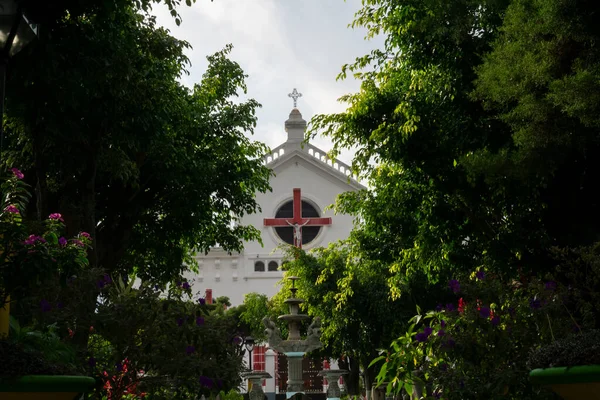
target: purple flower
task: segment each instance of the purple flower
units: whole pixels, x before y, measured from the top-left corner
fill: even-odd
[[[118,372],[121,372],[123,370],[123,366],[122,364],[118,362],[118,363],[115,364],[115,367]]]
[[[415,335],[415,340],[419,343],[425,342],[426,341],[428,337],[425,333],[421,332]]]
[[[112,279],[109,274],[104,274],[104,277],[103,278],[105,283],[108,284],[112,283]]]
[[[184,321],[184,319],[180,317],[180,318],[177,319],[177,325],[181,327],[183,325]]]
[[[536,298],[534,298],[530,300],[530,305],[531,309],[535,310],[540,309],[542,305],[540,300]]]
[[[455,347],[456,343],[450,336],[443,344],[443,348],[444,347],[448,349],[451,349]]]
[[[54,220],[64,222],[64,219],[63,219],[61,214],[59,213],[51,213],[48,218],[52,220]]]
[[[24,174],[18,169],[16,168],[12,168],[11,171],[16,178],[20,180],[24,178]]]
[[[201,305],[205,305],[206,303],[206,302],[205,298],[200,298],[199,297],[198,302]]]
[[[94,357],[89,357],[88,361],[88,365],[91,367],[95,367],[96,365],[96,361]]]
[[[440,337],[445,335],[445,331],[442,329],[441,329],[437,332],[437,336]]]
[[[23,243],[23,244],[28,245],[33,245],[37,242],[44,243],[46,243],[46,241],[43,237],[36,235],[31,234]]]
[[[204,325],[205,321],[203,317],[199,316],[196,319],[196,325],[199,326]]]
[[[441,320],[441,323],[440,324],[441,328],[445,328],[446,327],[446,323],[445,320]]]
[[[189,290],[191,286],[190,285],[188,282],[183,282],[182,287],[185,290]]]
[[[480,307],[479,313],[482,318],[488,318],[490,315],[490,308],[488,307],[482,306],[484,307]]]
[[[67,239],[63,237],[60,237],[58,240],[59,245],[62,247],[66,246],[67,244]]]
[[[19,214],[20,213],[17,207],[13,205],[10,205],[6,207],[4,211],[8,213],[17,214]]]
[[[209,389],[210,389],[213,387],[213,383],[211,379],[207,377],[204,376],[200,376],[199,381],[200,384],[205,387]]]
[[[478,270],[480,271],[477,271],[476,275],[476,279],[480,280],[484,280],[485,278],[485,272],[482,270]]]
[[[557,287],[557,286],[556,282],[552,281],[549,281],[545,283],[545,289],[549,291],[555,291]]]
[[[435,309],[435,311],[440,312],[444,309],[443,308],[442,304],[438,304]]]
[[[433,332],[433,328],[429,327],[425,327],[423,332],[421,332],[415,335],[415,337],[416,341],[420,343],[425,342],[428,338]]]
[[[50,303],[45,299],[44,299],[40,301],[40,305],[42,312],[47,312],[51,311],[52,307]]]
[[[189,355],[193,354],[195,351],[195,347],[190,345],[186,347],[186,354]]]
[[[450,280],[448,285],[449,287],[455,294],[459,292],[460,290],[460,284],[458,280],[454,279]]]
[[[456,309],[453,303],[449,303],[445,306],[445,310],[448,312],[454,312]]]
[[[494,326],[498,326],[500,323],[500,317],[498,315],[494,315],[491,320],[491,324]]]

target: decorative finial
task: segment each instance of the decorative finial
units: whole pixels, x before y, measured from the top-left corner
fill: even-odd
[[[303,96],[302,95],[302,94],[298,92],[296,88],[294,88],[292,92],[293,93],[288,94],[288,98],[289,97],[293,99],[294,108],[298,107],[297,106],[297,99]]]

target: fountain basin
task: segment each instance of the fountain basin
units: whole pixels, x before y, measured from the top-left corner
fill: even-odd
[[[284,315],[278,316],[278,319],[286,321],[299,321],[306,320],[310,319],[310,316],[303,314],[286,314],[288,315]]]

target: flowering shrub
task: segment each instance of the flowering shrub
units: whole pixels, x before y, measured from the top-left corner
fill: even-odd
[[[199,393],[208,395],[237,387],[240,382],[240,373],[242,369],[242,357],[238,346],[234,341],[237,321],[213,310],[214,306],[200,300],[192,301],[190,284],[184,281],[176,282],[165,293],[164,288],[143,284],[138,289],[117,279],[108,286],[108,300],[98,305],[93,331],[88,348],[88,373],[103,377],[102,393],[107,400],[142,397],[168,399],[173,398],[191,398]]]
[[[539,399],[552,398],[552,394],[528,384],[527,353],[543,344],[581,328],[571,316],[566,306],[566,290],[553,281],[542,281],[534,279],[524,282],[513,281],[505,282],[482,271],[477,271],[462,279],[452,279],[447,289],[456,295],[456,302],[439,306],[434,310],[414,317],[406,334],[393,342],[389,353],[374,362],[383,362],[378,378],[379,382],[389,382],[388,389],[397,393],[404,391],[429,399]]]
[[[90,235],[84,232],[79,233],[76,237],[69,239],[64,237],[65,228],[64,221],[61,215],[57,213],[50,214],[45,221],[37,223],[26,223],[22,216],[30,196],[27,185],[22,180],[24,176],[17,168],[11,170],[12,175],[1,184],[2,200],[0,215],[0,308],[4,303],[9,295],[14,299],[20,299],[29,293],[33,288],[41,286],[46,279],[59,279],[64,282],[88,265],[87,250],[91,243]],[[53,307],[46,301],[39,305],[46,310]]]

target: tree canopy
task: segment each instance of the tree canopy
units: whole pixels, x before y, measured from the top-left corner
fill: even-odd
[[[372,190],[342,196],[338,209],[361,216],[362,223],[356,234],[362,254],[388,262],[399,277],[410,271],[425,270],[434,279],[445,279],[456,270],[473,269],[483,264],[501,273],[546,270],[552,262],[551,247],[593,243],[597,238],[598,217],[593,187],[598,169],[595,159],[585,155],[598,151],[594,109],[598,104],[587,93],[594,90],[597,57],[593,43],[597,33],[590,20],[596,6],[592,2],[554,1],[398,1],[366,0],[353,25],[366,27],[371,35],[386,34],[385,47],[344,67],[343,74],[354,72],[363,80],[360,92],[342,98],[349,106],[345,113],[316,117],[312,122],[313,133],[322,132],[331,137],[338,148],[359,145],[354,167],[367,178]],[[531,25],[532,18],[542,22]]]
[[[241,241],[260,238],[255,228],[239,225],[239,217],[259,209],[253,195],[267,190],[270,171],[262,165],[261,155],[266,151],[265,145],[247,139],[256,124],[255,109],[260,105],[254,100],[239,102],[234,99],[245,87],[243,70],[227,57],[231,46],[209,57],[209,66],[200,83],[189,89],[177,82],[188,62],[183,51],[190,45],[171,36],[165,29],[157,27],[154,20],[130,7],[108,14],[95,14],[63,19],[11,63],[7,105],[8,120],[7,140],[8,148],[3,159],[7,166],[21,165],[34,188],[36,209],[29,216],[38,219],[52,212],[60,212],[72,231],[87,231],[95,238],[90,263],[111,272],[127,273],[135,271],[141,279],[169,280],[182,271],[184,264],[193,265],[191,253],[206,250],[217,243],[231,251],[240,249]]]
[[[338,211],[356,215],[358,224],[352,234],[345,268],[351,270],[355,264],[371,267],[381,262],[392,297],[405,302],[412,294],[408,282],[425,273],[428,300],[443,302],[450,292],[458,293],[457,279],[476,282],[475,273],[490,274],[503,296],[517,285],[543,291],[540,280],[552,276],[571,289],[564,304],[577,310],[569,316],[581,330],[580,321],[586,321],[586,329],[595,327],[598,315],[591,316],[587,306],[578,307],[575,293],[586,292],[586,302],[592,301],[599,286],[587,287],[575,275],[591,270],[592,262],[579,260],[579,254],[596,254],[599,218],[595,188],[600,170],[598,162],[598,52],[595,45],[600,33],[594,21],[600,11],[596,2],[583,0],[459,0],[455,1],[365,0],[352,26],[366,28],[370,36],[385,35],[385,46],[343,67],[340,79],[351,73],[363,80],[359,92],[341,97],[348,107],[344,113],[316,116],[311,122],[311,134],[324,133],[334,141],[335,150],[358,146],[353,168],[368,182],[369,189],[342,195],[335,204]],[[498,319],[482,319],[478,323],[509,321],[510,305],[490,305]],[[506,372],[513,368],[504,356],[490,351],[489,358],[479,358],[480,365],[506,365]],[[522,303],[525,315],[537,307],[537,295],[521,294],[513,301]],[[550,337],[541,333],[531,336],[527,346],[538,346]],[[402,337],[413,349],[415,332],[410,327]],[[514,399],[526,392],[527,383],[519,380]],[[504,384],[499,388],[479,388],[491,396],[494,390],[509,390]],[[577,273],[561,268],[561,264],[577,265]],[[505,335],[499,345],[515,350]],[[479,313],[484,297],[472,298]],[[401,365],[408,361],[394,346]],[[512,329],[506,323],[497,330]]]

